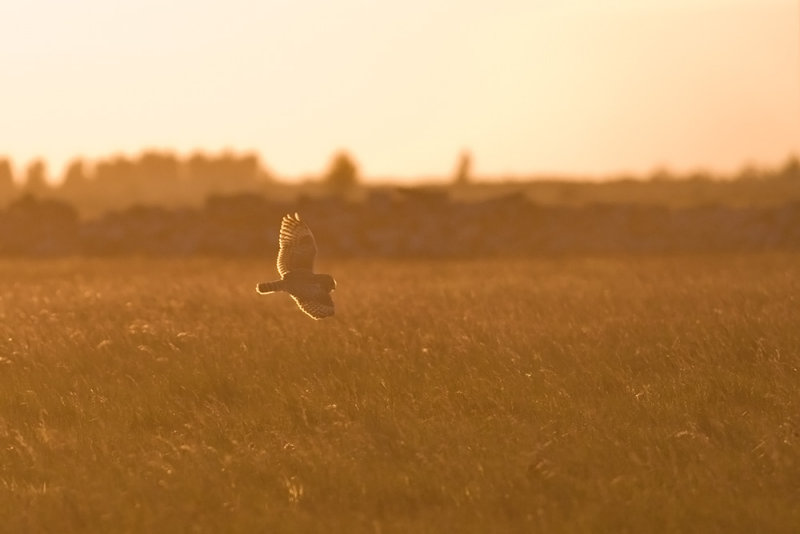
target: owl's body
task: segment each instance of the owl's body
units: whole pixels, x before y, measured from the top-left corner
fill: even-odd
[[[281,276],[280,280],[259,283],[256,288],[258,293],[263,294],[283,291],[289,293],[303,312],[316,320],[334,315],[334,305],[330,293],[336,286],[335,280],[328,274],[314,274],[313,263],[317,250],[313,235],[305,224],[300,221],[299,214],[293,215],[284,215],[281,226],[279,243],[280,247],[277,260],[277,269]]]

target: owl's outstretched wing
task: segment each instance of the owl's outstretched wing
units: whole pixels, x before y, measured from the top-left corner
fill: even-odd
[[[325,293],[312,296],[299,296],[292,294],[293,298],[301,310],[309,316],[315,319],[320,319],[334,315],[334,304],[330,294]]]
[[[313,264],[317,249],[313,235],[305,223],[300,220],[299,216],[296,212],[294,215],[285,215],[282,220],[279,239],[279,251],[277,259],[277,269],[282,278],[288,272],[295,270],[313,270]]]

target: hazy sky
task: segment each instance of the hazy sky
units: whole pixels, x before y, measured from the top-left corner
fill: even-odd
[[[800,148],[800,8],[795,0],[409,0],[261,0],[190,1],[30,0],[0,3],[0,154],[13,158],[18,171],[33,157],[46,157],[55,176],[67,160],[79,154],[92,159],[119,153],[133,155],[145,148],[167,148],[186,155],[192,151],[256,150],[270,170],[285,178],[321,172],[336,149],[349,149],[369,177],[416,177],[451,174],[461,149],[473,151],[475,172],[484,175],[558,173],[604,175],[620,171],[643,173],[663,165],[677,170],[706,169],[729,171],[748,163],[776,165]]]

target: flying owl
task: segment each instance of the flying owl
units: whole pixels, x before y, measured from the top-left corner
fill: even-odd
[[[282,220],[279,237],[279,252],[277,258],[277,269],[282,279],[257,284],[256,290],[260,295],[281,291],[289,293],[301,310],[309,316],[317,320],[334,315],[334,305],[330,292],[336,288],[336,283],[332,276],[325,274],[314,274],[313,264],[317,249],[313,235],[307,225],[302,221],[296,212],[294,215],[285,215]]]

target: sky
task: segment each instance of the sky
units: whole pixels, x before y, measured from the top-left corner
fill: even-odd
[[[273,174],[287,178],[320,174],[336,151],[346,150],[355,158],[364,177],[406,179],[452,175],[461,151],[472,153],[474,174],[486,177],[519,177],[548,174],[605,177],[620,173],[647,174],[662,166],[681,173],[699,170],[728,174],[746,165],[775,167],[800,150],[800,6],[796,0],[411,0],[396,2],[368,0],[135,0],[31,0],[0,3],[0,157],[10,157],[19,173],[33,158],[44,157],[55,180],[67,162],[78,155],[91,161],[117,154],[135,155],[146,149],[166,149],[185,156],[199,149],[208,153],[256,151]]]

